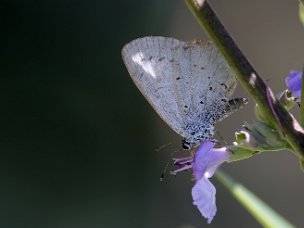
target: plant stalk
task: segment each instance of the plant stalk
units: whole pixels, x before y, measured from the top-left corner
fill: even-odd
[[[280,132],[280,125],[275,118],[267,99],[267,87],[265,83],[255,70],[230,36],[219,19],[206,0],[185,0],[187,5],[199,23],[205,30],[213,42],[217,46],[232,69],[235,73],[238,80],[258,105],[265,118],[270,121],[273,126]],[[287,141],[295,152],[300,158],[304,158],[304,132],[303,130],[295,118],[278,102],[268,87],[270,95],[270,102],[272,102],[274,110],[277,115],[280,122]]]

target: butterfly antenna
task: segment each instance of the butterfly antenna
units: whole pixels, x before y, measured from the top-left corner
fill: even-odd
[[[160,151],[166,147],[171,145],[172,143],[173,142],[168,142],[170,143],[164,144],[156,148],[155,147],[155,151],[159,152]]]
[[[170,155],[169,159],[167,160],[166,165],[165,165],[160,177],[160,182],[162,182],[164,180],[165,176],[165,175],[167,172],[168,167],[173,158],[173,155],[179,150],[174,150]]]
[[[167,160],[169,161],[167,161],[165,166],[161,174],[160,178],[160,182],[162,182],[164,179],[165,175],[167,171],[167,169],[169,165],[171,159],[171,158]]]

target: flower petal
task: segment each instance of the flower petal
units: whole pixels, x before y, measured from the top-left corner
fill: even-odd
[[[213,158],[211,159],[210,157],[210,162],[205,173],[205,177],[206,176],[209,178],[213,176],[216,171],[223,162],[228,161],[231,155],[227,150],[226,147],[222,147],[224,148],[216,148],[211,151],[210,156]]]
[[[208,178],[204,177],[202,177],[199,181],[198,180],[192,189],[193,204],[196,205],[202,215],[202,216],[206,218],[208,223],[212,223],[211,222],[216,213],[217,208],[216,207],[216,200],[215,196],[216,194],[216,190],[212,183],[210,182]]]
[[[285,82],[287,86],[288,89],[292,92],[292,96],[296,98],[297,98],[301,96],[301,90],[302,76],[302,72],[296,71],[291,71],[289,76],[287,78],[286,76]]]
[[[202,142],[196,151],[194,157],[193,168],[193,172],[196,180],[197,180],[201,179],[204,175],[207,168],[210,162],[210,158],[208,155],[211,150],[212,152],[212,149],[214,145],[215,144],[210,141],[206,140],[203,142]]]
[[[213,148],[214,144],[213,142],[207,140],[202,143],[196,151],[194,157],[193,168],[193,172],[196,180],[198,180],[207,173],[208,173],[208,178],[212,177],[214,173],[220,164],[229,159],[231,153],[227,152],[227,151],[225,147],[221,148]]]
[[[224,162],[228,160],[231,155],[225,147],[219,148],[214,148],[214,143],[207,140],[202,143],[195,152],[194,159],[192,166],[194,175],[196,180],[196,183],[192,189],[193,204],[197,206],[202,215],[207,219],[209,224],[211,222],[216,212],[216,208],[215,199],[216,190],[208,178],[212,177],[216,171],[219,166]]]

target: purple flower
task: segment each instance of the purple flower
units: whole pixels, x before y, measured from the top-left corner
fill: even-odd
[[[206,140],[198,148],[195,153],[194,158],[192,165],[194,175],[196,183],[192,189],[193,204],[197,206],[202,215],[202,216],[206,218],[208,223],[212,223],[211,222],[213,218],[216,213],[216,190],[212,183],[209,180],[214,174],[217,169],[221,164],[229,159],[230,154],[225,147],[221,148],[214,148],[214,143],[210,141]]]
[[[192,168],[196,182],[196,183],[192,189],[193,204],[197,206],[202,215],[206,218],[208,223],[212,223],[211,222],[216,212],[216,204],[215,199],[216,189],[208,179],[213,176],[217,169],[221,164],[229,159],[231,155],[225,147],[221,148],[214,148],[215,142],[207,141],[202,142],[195,152],[194,156],[185,157],[179,158],[174,158],[174,164],[180,168],[170,173],[174,175],[182,171],[188,170]]]
[[[291,72],[290,70],[290,75],[286,77],[285,82],[287,86],[288,90],[290,90],[292,92],[292,96],[295,98],[299,98],[301,95],[302,77],[302,72],[292,70]]]

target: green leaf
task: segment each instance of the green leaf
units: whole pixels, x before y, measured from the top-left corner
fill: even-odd
[[[243,148],[236,145],[231,145],[233,146],[228,146],[227,149],[231,154],[230,158],[228,162],[233,162],[249,158],[254,154],[257,152],[247,148]]]
[[[271,208],[264,202],[243,186],[239,183],[238,183],[229,176],[221,171],[217,171],[215,175],[218,180],[226,187],[239,203],[243,205],[254,218],[264,227],[287,228],[291,228],[295,227],[284,218]]]

